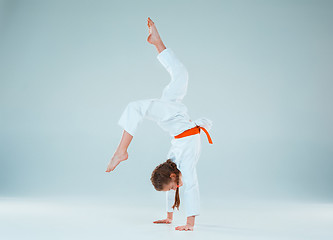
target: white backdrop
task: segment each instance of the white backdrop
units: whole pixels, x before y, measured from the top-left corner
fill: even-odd
[[[120,139],[122,130],[116,123],[128,101],[158,97],[169,80],[169,75],[156,59],[157,51],[146,40],[148,33],[146,20],[148,16],[154,21],[166,46],[172,48],[190,72],[188,94],[184,100],[192,120],[205,115],[215,123],[210,133],[215,144],[209,146],[204,135],[202,154],[197,170],[202,198],[293,198],[307,200],[332,201],[333,134],[332,59],[333,22],[331,1],[17,1],[0,1],[0,84],[0,142],[0,196],[85,196],[134,198],[143,200],[157,196],[164,201],[164,193],[156,193],[150,182],[150,175],[155,166],[164,161],[169,148],[170,137],[154,123],[147,121],[142,123],[129,149],[129,159],[118,166],[114,172],[105,173],[106,166]]]

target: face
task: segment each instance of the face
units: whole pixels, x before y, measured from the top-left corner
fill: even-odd
[[[171,182],[169,184],[165,185],[163,191],[168,191],[172,189],[175,190],[177,189],[177,185],[175,176],[177,176],[174,173],[170,175],[171,179]],[[183,187],[182,176],[180,173],[179,180],[179,184],[180,188],[182,185]]]

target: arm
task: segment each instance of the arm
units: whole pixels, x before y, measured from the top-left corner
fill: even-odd
[[[166,204],[167,218],[165,219],[155,221],[152,223],[163,223],[168,224],[172,223],[173,217],[173,211],[172,206],[174,202],[175,195],[175,191],[173,190],[171,190],[166,192]]]
[[[175,229],[178,230],[193,231],[196,216],[200,215],[200,204],[199,187],[198,182],[195,165],[190,165],[187,167],[183,166],[183,169],[181,170],[183,177],[184,187],[183,192],[184,190],[183,202],[185,209],[187,220],[186,225],[176,227]]]

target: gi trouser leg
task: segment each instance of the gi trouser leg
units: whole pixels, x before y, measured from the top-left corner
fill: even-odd
[[[169,73],[171,77],[170,83],[164,88],[161,99],[163,100],[180,102],[183,99],[187,92],[188,80],[188,72],[187,70],[180,60],[179,60],[171,49],[168,48],[163,51],[159,53],[157,57],[160,62]]]
[[[169,113],[168,109],[168,102],[174,102],[172,101],[180,102],[184,97],[186,95],[188,83],[188,74],[187,70],[183,64],[179,60],[171,49],[167,48],[157,55],[157,58],[163,66],[169,73],[171,77],[171,80],[167,86],[163,90],[163,92],[159,102],[157,103],[161,106],[149,108],[154,103],[153,99],[142,100],[130,102],[126,107],[121,116],[118,122],[119,125],[130,134],[131,134],[133,137],[139,124],[144,118],[147,118],[154,121],[159,121],[166,118],[165,114]]]

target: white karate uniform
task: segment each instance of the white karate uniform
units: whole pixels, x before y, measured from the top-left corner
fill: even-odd
[[[161,98],[157,99],[158,98],[135,101],[128,104],[119,120],[118,124],[131,135],[134,136],[136,130],[138,125],[144,118],[155,121],[162,129],[168,132],[173,137],[197,125],[206,128],[207,132],[211,128],[212,123],[209,119],[201,118],[193,122],[187,113],[187,107],[180,101],[186,96],[188,81],[188,73],[185,67],[179,60],[171,49],[167,48],[158,54],[157,58],[164,67],[169,73],[171,77],[171,81],[164,89]],[[177,168],[182,172],[182,180],[184,185],[178,190],[183,191],[183,199],[181,199],[181,205],[184,204],[186,216],[196,216],[200,214],[200,201],[199,188],[196,169],[196,165],[200,156],[201,142],[200,134],[189,136],[183,138],[171,140],[171,147],[167,157],[177,164]],[[175,190],[166,191],[166,208],[167,212],[173,212],[172,206],[175,200]]]

